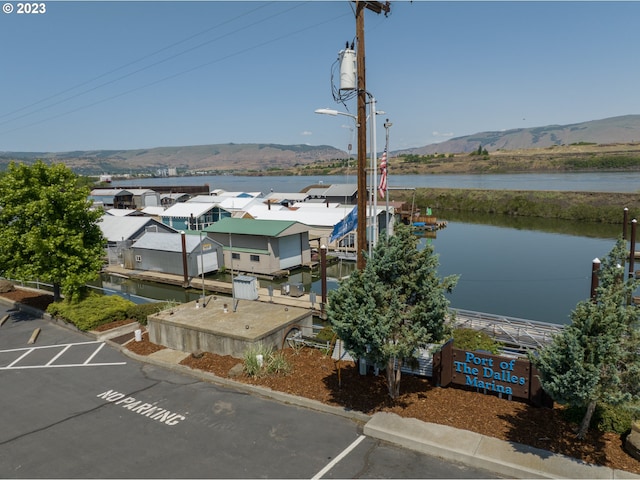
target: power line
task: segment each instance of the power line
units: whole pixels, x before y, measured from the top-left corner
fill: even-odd
[[[205,67],[240,55],[298,34],[337,20],[348,14],[342,14],[337,16],[279,36],[256,45],[250,46],[232,53],[208,62],[203,63],[193,67],[125,91],[67,111],[46,118],[41,120],[0,132],[0,136],[37,125],[83,110],[109,101],[123,96],[164,82]],[[169,59],[165,59],[109,82],[104,83],[99,86],[65,99],[65,101],[77,97],[118,80],[132,75],[152,66],[162,63]],[[185,53],[201,46],[212,42],[228,35],[227,34],[192,48],[181,53]],[[242,30],[266,20],[264,19],[242,28]],[[44,110],[49,107],[43,107],[35,112]],[[270,18],[279,15],[274,13]],[[169,58],[174,58],[180,54],[177,54]],[[8,123],[3,121],[0,125]],[[55,104],[64,103],[61,101]]]
[[[114,83],[161,64],[234,34],[241,32],[262,23],[289,12],[294,9],[299,7],[303,4],[297,4],[290,8],[261,19],[240,28],[232,32],[224,34],[212,39],[181,51],[175,54],[123,75],[62,99],[58,101],[0,123],[2,125],[15,121],[61,104]],[[220,27],[230,23],[240,18],[245,17],[248,13],[244,13],[233,18],[195,34],[121,66],[60,92],[9,113],[0,116],[1,118],[26,109],[52,99],[102,78],[133,65],[141,62],[160,53]],[[249,12],[252,13],[265,6],[265,4]]]

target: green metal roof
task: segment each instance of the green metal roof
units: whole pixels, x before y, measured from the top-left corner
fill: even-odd
[[[250,235],[259,235],[264,236],[277,237],[288,228],[298,223],[295,221],[250,219],[242,218],[236,218],[226,217],[205,228],[204,231],[214,233],[226,233]]]

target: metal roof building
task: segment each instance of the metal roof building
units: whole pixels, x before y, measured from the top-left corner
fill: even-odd
[[[135,270],[158,271],[183,276],[186,260],[187,276],[192,277],[201,275],[204,269],[205,274],[219,269],[221,257],[220,246],[216,245],[214,241],[203,234],[184,234],[184,256],[183,252],[183,235],[179,233],[147,232],[132,246]]]
[[[297,221],[270,220],[261,220],[241,218],[225,218],[204,229],[209,237],[224,246],[224,263],[226,267],[236,271],[267,275],[277,275],[281,272],[310,263],[311,259],[311,253],[309,243],[309,227]]]

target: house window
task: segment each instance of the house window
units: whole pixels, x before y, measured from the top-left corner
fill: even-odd
[[[136,263],[140,263],[142,262],[142,258],[141,255],[135,255],[135,259]]]
[[[240,260],[240,254],[238,253],[233,252],[232,255],[232,259],[236,260]]]
[[[250,261],[255,262],[259,262],[260,260],[260,259],[259,255],[250,255]]]

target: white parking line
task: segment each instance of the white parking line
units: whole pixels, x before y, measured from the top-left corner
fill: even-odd
[[[90,341],[88,342],[83,342],[64,344],[57,344],[44,346],[20,348],[14,349],[0,350],[0,354],[4,353],[25,352],[8,365],[4,367],[0,367],[0,370],[33,369],[42,368],[62,368],[79,367],[102,366],[108,366],[125,365],[127,362],[116,362],[90,363],[106,344],[100,341]],[[53,363],[72,347],[77,346],[89,345],[96,344],[97,348],[92,352],[86,360],[81,363],[73,364],[55,364]],[[36,350],[42,350],[49,348],[61,348],[61,351],[47,362],[40,365],[28,365],[22,366],[16,365],[23,359]]]
[[[28,349],[19,349],[22,350],[26,350],[24,354],[19,357],[13,362],[6,367],[7,369],[12,367],[13,365],[17,363],[32,352],[35,348],[32,348]]]
[[[48,366],[50,365],[68,350],[71,346],[72,345],[65,345],[67,346],[63,349],[46,364]]]
[[[321,478],[330,470],[340,461],[361,443],[367,436],[361,435],[344,450],[328,464],[319,472],[314,476],[313,475],[312,480],[316,480]]]
[[[82,345],[93,344],[104,343],[100,341],[89,341],[87,342],[80,342],[65,344],[55,344],[42,346],[32,347],[15,348],[15,349],[0,350],[0,353],[14,352],[17,351],[31,350],[51,348],[55,348],[67,346],[67,345],[71,346]]]
[[[102,343],[98,346],[98,347],[93,353],[84,363],[86,364],[90,363],[90,362],[96,355],[104,346],[106,344]]]

